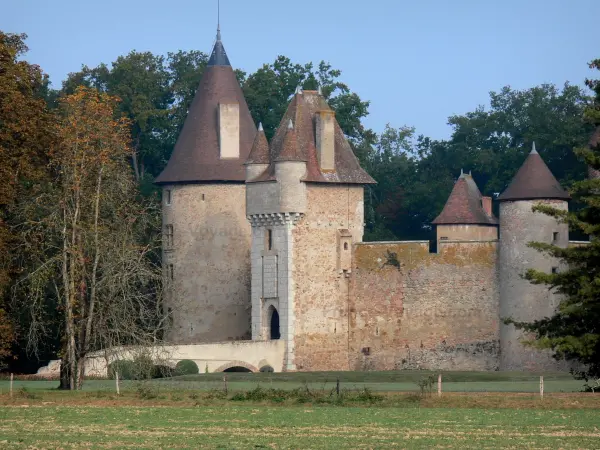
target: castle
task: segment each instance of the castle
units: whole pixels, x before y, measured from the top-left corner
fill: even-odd
[[[163,235],[163,261],[172,326],[167,340],[180,345],[243,340],[284,342],[282,369],[292,371],[428,368],[460,370],[546,370],[566,368],[546,353],[521,345],[522,333],[501,320],[505,317],[528,321],[550,315],[559,301],[547,287],[529,284],[521,275],[530,267],[550,272],[561,269],[557,261],[527,246],[528,241],[550,242],[563,247],[570,245],[567,226],[546,215],[531,211],[534,204],[545,203],[567,210],[569,198],[534,148],[509,186],[499,197],[499,219],[492,213],[492,198],[483,197],[470,174],[461,173],[441,214],[433,221],[437,231],[437,252],[431,253],[429,241],[362,242],[364,223],[364,186],[375,182],[360,165],[324,97],[317,91],[297,90],[270,144],[261,127],[256,128],[218,32],[216,43],[168,165],[155,182],[162,187]]]

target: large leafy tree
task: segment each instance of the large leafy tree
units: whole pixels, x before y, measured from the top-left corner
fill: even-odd
[[[368,115],[369,102],[363,100],[344,83],[340,81],[341,71],[334,69],[330,64],[321,61],[316,69],[313,63],[300,64],[292,63],[290,59],[284,56],[279,56],[272,64],[265,64],[254,73],[249,75],[243,83],[243,90],[254,120],[263,124],[267,137],[271,138],[274,134],[277,127],[287,108],[290,97],[298,87],[315,90],[320,89],[332,108],[336,111],[336,118],[345,134],[355,145],[359,145],[365,139],[373,140],[374,134],[363,126],[361,120]]]
[[[554,316],[529,323],[515,323],[517,327],[534,333],[535,340],[528,343],[540,348],[552,349],[557,357],[577,361],[583,366],[576,374],[586,379],[600,377],[600,238],[600,178],[593,178],[574,183],[570,191],[573,198],[584,206],[575,212],[560,211],[549,206],[536,206],[534,210],[547,214],[569,224],[571,228],[591,236],[590,244],[583,246],[560,248],[550,244],[536,242],[529,244],[534,248],[560,259],[564,262],[566,269],[558,273],[546,273],[535,270],[529,270],[525,277],[535,284],[544,284],[563,296]],[[596,96],[585,112],[585,117],[593,126],[600,127],[600,80],[587,80],[587,85],[595,91]],[[592,169],[600,170],[600,145],[596,139],[592,139],[587,147],[581,147],[575,151]],[[591,68],[600,69],[600,60],[596,60],[589,64]]]
[[[62,346],[60,353],[62,359],[61,384],[62,388],[77,389],[82,386],[85,358],[91,351],[105,349],[121,344],[149,345],[159,341],[166,322],[161,305],[162,291],[160,267],[153,256],[159,247],[157,214],[138,200],[131,165],[130,128],[126,119],[114,119],[118,102],[115,98],[91,88],[78,87],[73,94],[62,97],[57,113],[57,144],[48,154],[53,182],[26,201],[19,210],[21,221],[19,229],[23,237],[24,252],[28,255],[29,266],[14,288],[15,304],[25,311],[27,344],[33,351],[42,344],[50,328],[58,328]]]
[[[47,110],[43,97],[47,84],[47,78],[38,67],[20,59],[27,50],[24,34],[7,34],[0,31],[0,181],[0,258],[0,361],[9,354],[13,339],[13,328],[4,309],[6,289],[14,272],[13,257],[14,236],[9,227],[15,206],[21,197],[26,196],[29,188],[44,179],[46,163],[46,148],[51,145],[53,137],[51,116]]]
[[[491,107],[486,111],[482,106],[463,115],[449,117],[449,124],[454,128],[450,140],[437,141],[421,136],[405,151],[415,156],[414,171],[399,171],[397,177],[384,175],[388,167],[396,164],[388,158],[376,157],[369,168],[383,186],[372,188],[377,194],[373,200],[373,209],[380,212],[370,224],[366,238],[375,238],[382,233],[371,234],[372,230],[382,228],[398,238],[433,239],[433,231],[429,225],[442,208],[461,169],[471,171],[482,192],[490,196],[503,191],[528,153],[533,140],[543,152],[544,158],[557,178],[567,186],[585,176],[587,166],[572,153],[572,148],[584,145],[593,127],[583,119],[583,113],[589,98],[581,88],[567,84],[561,89],[550,84],[519,91],[506,87],[499,91],[490,93]],[[388,137],[384,131],[376,148],[381,149]]]

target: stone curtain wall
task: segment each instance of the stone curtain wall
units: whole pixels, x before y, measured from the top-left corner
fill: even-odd
[[[353,370],[438,369],[451,370],[497,370],[499,362],[499,294],[496,270],[497,242],[463,242],[449,241],[440,243],[438,254],[429,254],[429,242],[362,243],[355,246],[350,301],[349,367]]]
[[[348,318],[349,298],[348,291],[350,280],[347,273],[338,270],[338,245],[343,245],[338,238],[339,230],[348,229],[354,242],[362,240],[363,230],[363,186],[340,186],[309,184],[307,188],[307,211],[305,217],[297,223],[293,230],[293,246],[294,262],[293,266],[295,318],[294,357],[296,370],[303,371],[334,370],[348,370]]]

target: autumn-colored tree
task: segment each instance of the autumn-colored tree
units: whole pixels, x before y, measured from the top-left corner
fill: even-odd
[[[115,119],[117,99],[92,88],[81,87],[60,101],[57,133],[60,143],[48,154],[52,173],[52,188],[41,192],[22,208],[23,225],[19,229],[25,237],[27,255],[38,263],[17,283],[16,290],[22,309],[28,311],[28,344],[33,350],[41,342],[55,316],[46,312],[56,304],[60,312],[58,327],[62,341],[61,388],[79,389],[83,383],[85,357],[92,351],[105,349],[121,344],[147,345],[160,339],[162,326],[166,324],[161,306],[162,290],[162,272],[153,255],[159,245],[154,218],[158,215],[137,200],[137,188],[130,163],[131,154],[129,124],[126,119]]]
[[[25,44],[26,34],[8,34],[0,31],[0,181],[0,258],[0,361],[9,355],[13,337],[13,327],[3,307],[7,290],[13,270],[13,256],[12,245],[14,238],[8,227],[16,201],[26,194],[29,187],[44,178],[46,165],[45,154],[52,141],[52,119],[42,95],[47,83],[47,79],[38,66],[29,64],[19,58],[28,50]]]

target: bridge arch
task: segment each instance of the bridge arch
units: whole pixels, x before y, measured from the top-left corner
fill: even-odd
[[[238,367],[247,369],[251,372],[259,372],[258,368],[250,364],[243,361],[235,360],[236,361],[231,361],[218,367],[215,371],[216,372],[224,372],[227,370],[232,369]]]

